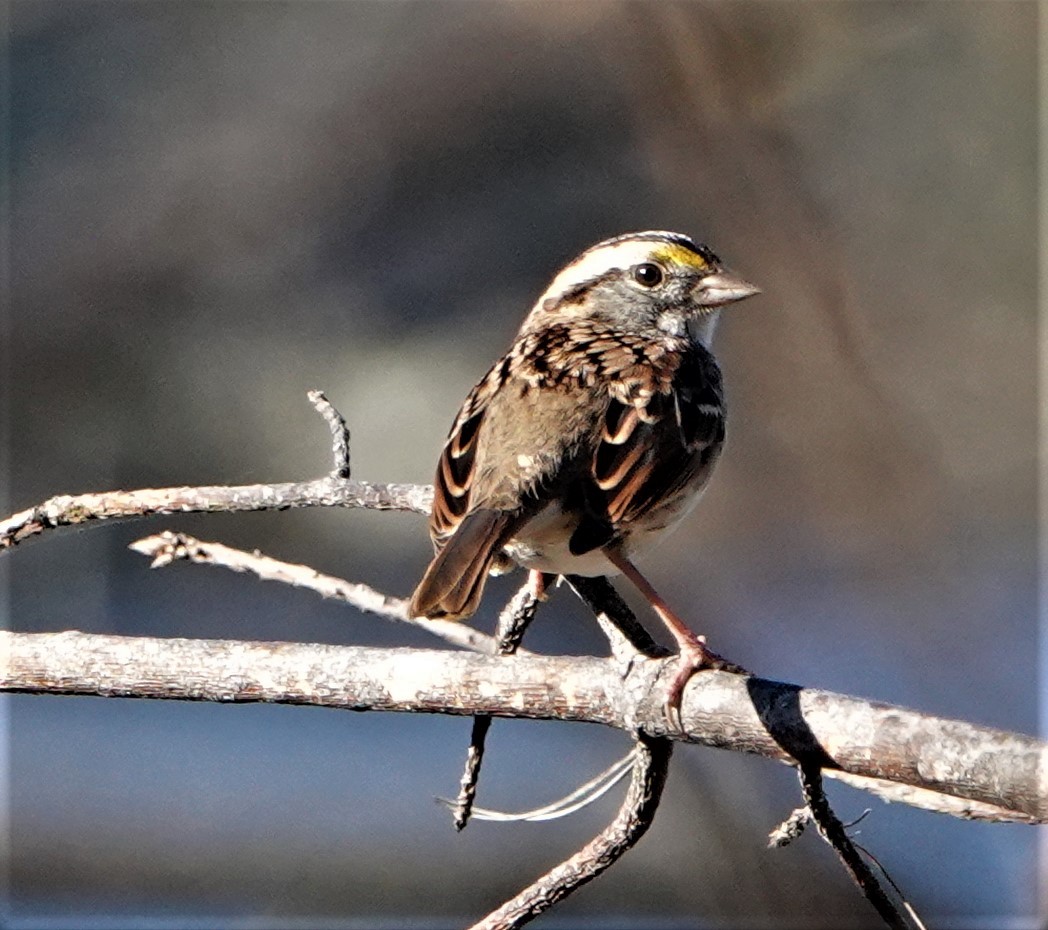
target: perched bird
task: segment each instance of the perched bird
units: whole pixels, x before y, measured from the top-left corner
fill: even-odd
[[[615,237],[592,246],[559,272],[527,316],[512,346],[467,395],[438,460],[430,530],[436,553],[412,597],[410,608],[414,616],[463,620],[477,611],[487,577],[518,564],[527,568],[541,591],[542,574],[625,575],[646,598],[679,645],[679,667],[667,693],[666,712],[677,721],[684,684],[710,657],[703,638],[693,633],[636,569],[632,559],[687,514],[703,492],[724,442],[725,424],[721,373],[709,348],[720,307],[759,293],[759,289],[725,267],[711,250],[678,233],[649,231]]]

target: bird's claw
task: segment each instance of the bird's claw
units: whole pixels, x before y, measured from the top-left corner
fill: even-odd
[[[707,648],[705,636],[697,635],[679,643],[680,647],[676,672],[667,689],[664,710],[670,729],[680,733],[685,733],[681,713],[681,708],[685,686],[695,673],[704,668],[715,667],[720,657]]]

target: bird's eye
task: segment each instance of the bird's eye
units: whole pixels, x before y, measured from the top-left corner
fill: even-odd
[[[652,263],[642,263],[635,266],[632,270],[632,274],[635,281],[639,284],[645,287],[652,288],[656,287],[663,282],[665,275],[663,270],[659,265]]]

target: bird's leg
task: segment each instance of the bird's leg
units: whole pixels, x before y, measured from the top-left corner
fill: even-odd
[[[613,548],[606,551],[607,557],[638,590],[648,602],[675,639],[679,650],[677,670],[668,688],[664,708],[671,726],[678,730],[683,730],[680,712],[684,688],[694,673],[704,668],[718,668],[733,667],[706,646],[706,638],[693,632],[673,610],[622,552]]]
[[[547,574],[537,570],[529,570],[527,585],[528,589],[532,596],[536,601],[545,601],[548,597],[547,592],[549,581],[556,576]]]

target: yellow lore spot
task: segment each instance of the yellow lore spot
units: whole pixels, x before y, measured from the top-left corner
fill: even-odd
[[[653,259],[669,266],[676,265],[703,271],[707,270],[709,265],[701,256],[685,246],[674,244],[666,244],[658,247],[652,254]]]

